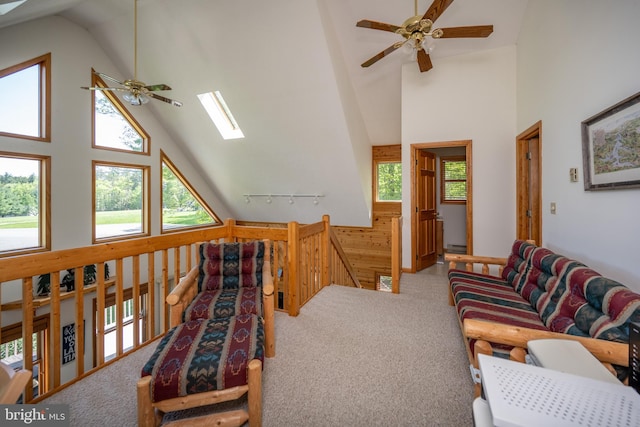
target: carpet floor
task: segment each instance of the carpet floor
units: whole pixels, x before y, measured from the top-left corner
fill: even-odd
[[[473,426],[471,409],[473,392],[467,359],[454,309],[447,304],[447,285],[445,266],[437,265],[417,274],[403,274],[399,295],[338,286],[328,286],[301,308],[299,316],[293,317],[276,311],[276,357],[265,361],[263,380],[263,423],[264,427],[303,426]],[[135,386],[141,368],[155,347],[150,345],[97,372],[43,401],[43,403],[70,403],[71,426],[136,426],[136,399]],[[202,413],[210,408],[176,414],[167,414],[167,419]]]

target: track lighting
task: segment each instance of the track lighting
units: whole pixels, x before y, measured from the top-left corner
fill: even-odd
[[[246,204],[250,203],[252,198],[259,198],[261,197],[266,198],[265,201],[267,204],[271,204],[273,202],[273,198],[288,198],[288,204],[293,205],[296,198],[312,198],[314,206],[319,204],[319,198],[325,196],[322,194],[244,194]]]

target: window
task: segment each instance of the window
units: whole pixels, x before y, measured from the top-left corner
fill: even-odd
[[[0,71],[0,135],[49,142],[50,138],[50,87],[51,75],[50,71],[51,55],[47,54],[42,56],[5,69]]]
[[[49,320],[49,314],[34,317],[33,326],[32,344],[33,356],[33,398],[48,391],[47,378],[46,372],[48,364]],[[23,359],[23,350],[22,323],[17,323],[2,328],[1,332],[2,340],[0,346],[0,360],[14,369],[17,370],[24,368]],[[22,399],[17,403],[21,403]]]
[[[220,221],[217,217],[162,151],[161,150],[162,173],[162,191],[161,195],[162,199],[162,232],[181,229],[189,227],[207,226],[220,223]]]
[[[0,152],[0,257],[47,250],[50,249],[50,234],[48,228],[50,213],[49,199],[50,189],[50,157],[7,153]]]
[[[146,318],[145,314],[147,311],[146,305],[148,289],[147,285],[140,285],[140,301],[139,305],[140,311],[137,316],[134,314],[133,293],[131,288],[123,290],[123,342],[123,352],[133,348],[134,331],[133,326],[136,317],[138,321],[139,343],[143,343],[147,338]],[[105,301],[104,324],[104,360],[107,361],[115,357],[117,352],[117,346],[116,342],[117,336],[116,329],[117,321],[116,298],[114,293],[106,296]],[[93,342],[94,366],[97,366],[97,356],[96,352],[97,346],[97,301],[94,297],[93,304],[93,313],[94,337]]]
[[[93,147],[149,155],[150,137],[135,120],[118,98],[114,95],[113,91],[107,91],[93,90],[93,108],[94,112],[93,129]],[[107,87],[103,80],[92,72],[92,86]]]
[[[400,202],[402,199],[402,173],[401,162],[376,162],[376,201],[381,202]]]
[[[224,140],[244,138],[244,135],[224,99],[219,91],[209,92],[197,95],[201,103],[219,131]]]
[[[137,237],[149,234],[149,198],[148,183],[149,167],[145,166],[111,163],[104,163],[93,161],[93,175],[94,189],[93,196],[94,242],[109,239]]]
[[[440,157],[440,203],[445,204],[462,204],[466,203],[467,195],[467,181],[466,160],[464,156],[453,156],[449,157]]]
[[[381,273],[376,273],[376,290],[380,291],[391,292],[392,292],[392,277],[387,275],[379,274]]]

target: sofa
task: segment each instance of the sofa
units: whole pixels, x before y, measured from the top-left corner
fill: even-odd
[[[549,338],[575,339],[581,342],[624,383],[628,374],[628,355],[629,323],[640,321],[640,295],[614,280],[604,277],[580,262],[573,260],[527,241],[515,240],[508,258],[481,257],[466,255],[446,254],[445,260],[449,261],[449,304],[455,306],[470,362],[477,370],[477,354],[481,353],[523,361],[526,355],[526,344],[529,340]],[[464,264],[465,269],[459,269],[459,264]]]

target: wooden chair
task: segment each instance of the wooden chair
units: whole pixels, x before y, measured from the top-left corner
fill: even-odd
[[[31,371],[22,369],[16,372],[7,364],[0,362],[0,404],[15,404],[27,385],[32,379],[32,375]]]
[[[158,426],[162,420],[164,413],[193,408],[238,399],[247,394],[248,410],[241,409],[175,421],[175,425],[242,425],[248,420],[251,427],[260,426],[262,419],[262,374],[263,358],[275,356],[274,329],[274,309],[273,282],[271,273],[269,240],[240,243],[202,243],[198,245],[199,263],[181,280],[166,300],[171,307],[171,328],[163,338],[142,371],[143,376],[137,383],[138,409],[138,422],[140,426]]]

